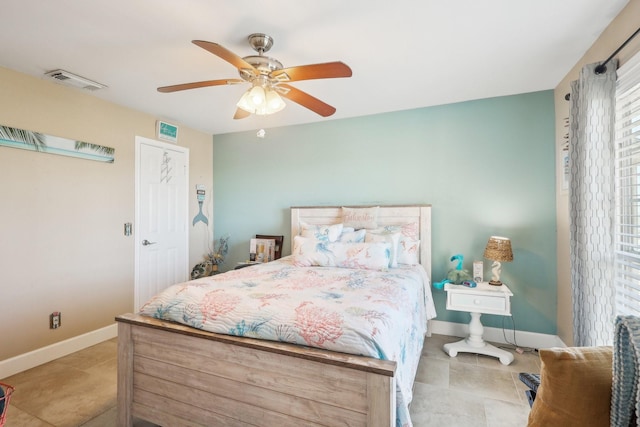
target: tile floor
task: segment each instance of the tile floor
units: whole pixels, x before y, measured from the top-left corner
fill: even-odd
[[[460,338],[439,335],[435,335],[427,339],[416,380],[411,413],[415,427],[503,427],[526,426],[529,409],[524,392],[526,388],[518,379],[518,372],[539,372],[539,361],[537,353],[514,354],[515,359],[510,366],[504,366],[495,358],[472,354],[460,353],[454,358],[450,358],[442,349],[443,344]],[[116,425],[116,361],[117,341],[113,339],[43,365],[1,380],[16,388],[9,406],[5,427],[103,427]],[[138,422],[136,426],[150,426],[144,422]]]

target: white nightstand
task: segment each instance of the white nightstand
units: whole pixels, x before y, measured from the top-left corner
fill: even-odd
[[[445,344],[443,349],[452,357],[457,356],[458,352],[468,352],[487,355],[499,358],[500,362],[505,365],[510,364],[514,358],[513,354],[485,342],[482,337],[483,333],[483,326],[480,320],[481,314],[491,314],[511,316],[510,305],[510,298],[513,294],[506,285],[496,286],[483,282],[472,288],[460,285],[446,284],[444,289],[447,293],[446,309],[450,310],[470,312],[471,320],[469,324],[469,336],[465,339],[458,342]]]

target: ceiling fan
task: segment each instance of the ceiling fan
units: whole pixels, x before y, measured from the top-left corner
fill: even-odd
[[[211,80],[166,86],[157,88],[159,92],[166,93],[205,87],[236,84],[248,82],[252,85],[244,94],[238,103],[234,119],[241,119],[253,114],[262,115],[275,113],[285,107],[282,97],[290,100],[326,118],[335,113],[336,109],[311,95],[292,86],[287,83],[304,80],[347,77],[352,76],[352,71],[349,66],[340,61],[298,66],[286,68],[277,60],[264,55],[273,46],[273,39],[268,35],[261,33],[255,33],[248,36],[249,44],[259,55],[241,57],[216,43],[193,39],[193,43],[226,61],[238,69],[241,79],[227,79]]]

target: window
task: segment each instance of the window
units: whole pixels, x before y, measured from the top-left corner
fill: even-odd
[[[618,77],[616,93],[615,142],[615,181],[614,258],[616,298],[616,314],[640,315],[640,52],[618,70]]]

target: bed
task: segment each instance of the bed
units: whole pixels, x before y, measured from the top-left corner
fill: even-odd
[[[404,399],[409,400],[417,362],[405,362],[405,352],[420,355],[422,339],[411,338],[414,346],[395,355],[393,345],[374,343],[369,350],[356,347],[345,350],[338,341],[348,341],[349,333],[345,330],[333,337],[330,331],[321,336],[316,333],[300,333],[304,340],[299,342],[279,329],[275,338],[254,339],[252,333],[259,329],[274,332],[259,322],[242,323],[241,334],[235,324],[228,327],[221,320],[222,333],[203,330],[203,322],[214,326],[218,316],[201,317],[200,311],[182,307],[178,312],[162,293],[145,306],[149,315],[129,314],[118,316],[118,425],[132,426],[135,417],[160,425],[201,426],[374,426],[411,425]],[[225,279],[226,292],[250,284],[259,305],[243,312],[253,314],[272,302],[271,294],[260,291],[262,273],[278,278],[277,285],[288,294],[293,291],[286,283],[297,283],[292,274],[316,275],[319,270],[338,270],[344,277],[351,269],[301,267],[299,253],[278,261],[221,274],[208,281],[203,279],[176,285],[170,292],[183,296],[199,292],[204,286],[219,285]],[[427,276],[422,284],[424,303],[431,306],[431,311],[420,318],[419,324],[434,316],[428,278],[431,272],[431,214],[429,205],[381,206],[376,209],[377,227],[390,228],[413,224],[420,241],[416,255],[420,267],[389,269],[399,276],[414,277],[420,271]],[[292,248],[299,251],[301,227],[340,224],[343,220],[343,207],[293,207],[291,211]],[[335,297],[335,284],[343,279],[330,277],[315,281],[333,284],[332,291],[322,291],[329,304],[343,304],[343,293]],[[383,323],[369,320],[365,326],[374,330],[356,331],[350,335],[375,334]],[[367,280],[378,273],[353,270],[353,275]],[[424,335],[428,326],[420,324],[412,327],[412,333]],[[322,312],[310,310],[304,315],[311,320]],[[351,210],[356,213],[374,208],[359,206]],[[172,311],[183,316],[177,319],[170,317]],[[396,278],[381,276],[381,281],[392,281]],[[185,316],[192,311],[198,315]]]

